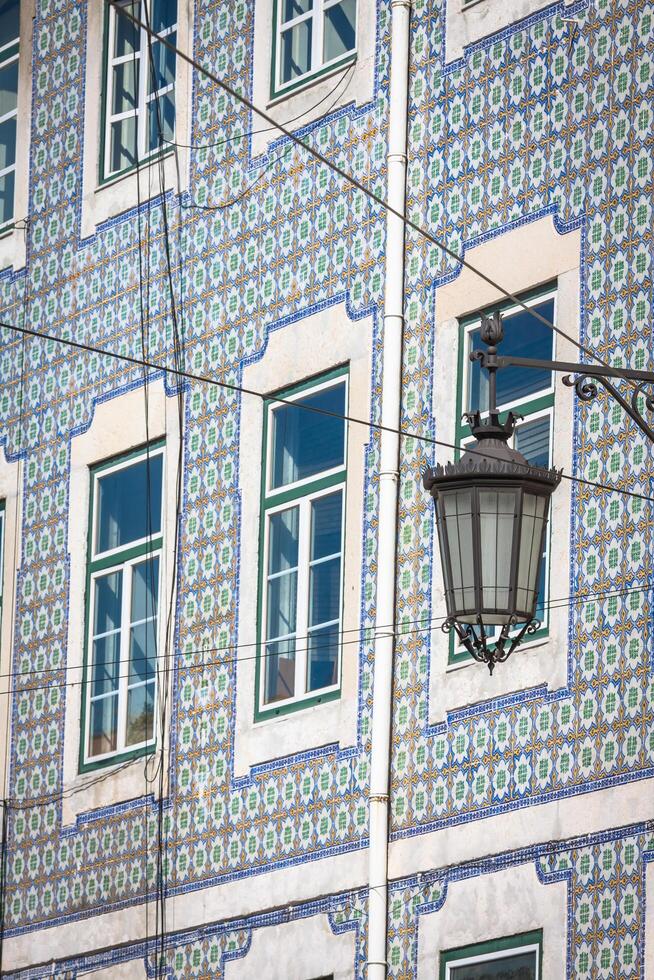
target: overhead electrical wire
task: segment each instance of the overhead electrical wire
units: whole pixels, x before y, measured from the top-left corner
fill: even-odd
[[[621,370],[607,363],[596,353],[568,334],[534,309],[529,307],[525,301],[502,286],[425,228],[414,221],[364,184],[360,180],[331,160],[310,144],[305,142],[282,123],[277,121],[265,110],[258,106],[246,96],[234,89],[231,85],[187,54],[166,38],[159,35],[120,4],[119,0],[105,0],[105,2],[134,24],[138,26],[184,61],[248,109],[255,113],[290,140],[294,145],[298,146],[400,221],[485,282],[548,328],[567,340],[581,352],[601,365],[616,371]],[[621,378],[634,388],[633,381],[621,373]]]
[[[548,611],[571,607],[601,600],[647,594],[654,591],[654,583],[648,585],[618,590],[611,590],[555,599],[543,604],[543,609]],[[178,669],[190,672],[266,659],[280,654],[262,651],[250,656],[226,657],[214,660],[203,659],[200,663],[178,663]],[[446,615],[427,619],[422,617],[385,628],[393,630],[398,637],[435,632],[447,621]],[[264,641],[241,644],[227,644],[223,646],[199,648],[191,650],[180,650],[177,654],[178,658],[204,657],[208,654],[254,648],[266,645]],[[89,678],[53,683],[49,681],[43,685],[16,687],[0,694],[30,694],[35,691],[87,686],[93,683]],[[75,669],[83,669],[83,664],[37,670],[21,671],[1,676],[15,678],[26,676],[63,672]],[[359,634],[372,633],[374,627],[368,626],[339,631],[335,635],[340,638],[353,633]],[[373,638],[360,635],[353,639],[340,641],[340,646],[364,645],[371,642]],[[113,665],[135,663],[133,658],[118,658]],[[288,638],[306,641],[310,640],[310,634]],[[308,647],[295,647],[294,653],[308,652]],[[413,623],[421,623],[418,628],[405,628]],[[125,678],[130,674],[118,674],[117,678]],[[176,658],[172,655],[166,655],[171,662]]]
[[[208,376],[180,369],[149,360],[146,365],[151,369],[200,383],[213,385],[229,391],[253,396],[281,404],[289,404],[300,410],[340,419],[349,423],[363,425],[374,431],[388,432],[434,446],[460,451],[462,447],[445,441],[404,428],[397,429],[380,423],[351,416],[304,404]],[[19,333],[54,342],[80,350],[105,356],[136,366],[143,366],[144,360],[133,355],[120,353],[29,328],[0,322],[0,329],[4,328]],[[562,479],[575,483],[592,487],[605,491],[639,499],[649,503],[654,503],[654,498],[645,494],[594,480],[562,473]],[[465,451],[483,458],[487,456],[483,451],[466,446]],[[514,463],[518,466],[531,469],[531,464]]]

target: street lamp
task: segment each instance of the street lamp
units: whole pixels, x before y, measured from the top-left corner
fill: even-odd
[[[423,483],[434,499],[444,579],[447,616],[444,630],[454,629],[461,643],[475,659],[488,665],[491,674],[496,663],[507,659],[526,634],[535,632],[539,625],[535,617],[544,538],[546,531],[550,497],[561,479],[560,471],[530,465],[522,454],[508,445],[517,421],[511,411],[502,423],[496,405],[496,367],[489,367],[489,414],[483,419],[479,412],[466,416],[476,440],[456,463],[430,468],[423,475]],[[482,317],[481,336],[491,358],[503,336],[502,318],[497,314],[492,318]],[[496,639],[488,638],[489,627],[502,627]]]
[[[506,660],[527,634],[533,634],[540,625],[535,618],[542,553],[551,496],[560,481],[562,471],[532,466],[521,453],[507,445],[515,429],[516,418],[511,411],[501,423],[496,401],[496,370],[510,366],[558,372],[572,372],[562,382],[574,387],[580,400],[589,401],[598,396],[598,383],[617,401],[650,441],[654,442],[654,428],[644,413],[654,414],[654,372],[580,363],[563,362],[498,355],[497,348],[504,335],[501,315],[497,311],[492,317],[481,317],[481,338],[488,348],[471,352],[470,357],[488,371],[489,413],[484,419],[479,412],[465,415],[476,441],[468,447],[458,462],[426,469],[422,481],[434,499],[444,581],[447,618],[443,626],[444,631],[454,630],[466,650],[477,660],[487,664],[492,674],[495,663]],[[634,383],[629,401],[608,378]]]

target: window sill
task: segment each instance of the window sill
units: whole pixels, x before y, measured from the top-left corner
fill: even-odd
[[[538,648],[547,644],[549,640],[549,632],[545,632],[530,641],[522,643],[511,655],[509,661],[523,650],[529,650]],[[446,669],[446,673],[452,673],[462,669],[470,667],[472,665],[483,666],[471,656],[466,657],[462,656],[454,662],[449,660]],[[500,669],[503,664],[498,664],[496,669]]]
[[[100,179],[94,193],[100,193],[106,188],[114,186],[122,181],[135,176],[139,173],[143,174],[148,172],[151,168],[174,154],[174,146],[161,152],[148,157],[136,165],[105,178]]]
[[[327,691],[323,694],[310,696],[299,700],[288,703],[280,703],[278,707],[267,707],[255,711],[254,724],[259,726],[268,722],[273,722],[280,718],[297,712],[303,710],[315,707],[340,699],[341,695],[340,687],[335,690]]]

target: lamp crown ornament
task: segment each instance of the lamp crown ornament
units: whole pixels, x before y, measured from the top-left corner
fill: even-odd
[[[496,347],[504,338],[504,330],[502,318],[500,312],[498,311],[490,315],[482,315],[481,320],[480,333],[481,339],[488,347]]]

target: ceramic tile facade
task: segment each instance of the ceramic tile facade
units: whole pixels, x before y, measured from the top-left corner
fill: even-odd
[[[251,158],[249,131],[259,123],[200,74],[194,75],[189,192],[149,201],[80,237],[82,161],[98,147],[83,145],[84,58],[98,39],[86,36],[86,5],[67,0],[35,0],[27,267],[0,274],[1,320],[172,366],[173,312],[181,330],[185,370],[238,386],[244,365],[264,355],[269,333],[319,309],[345,302],[353,331],[362,317],[375,317],[371,419],[379,419],[385,224],[380,209],[283,139],[273,142],[264,157]],[[652,268],[654,10],[645,0],[556,4],[468,49],[461,61],[445,66],[442,5],[415,0],[411,28],[408,211],[454,249],[465,249],[548,213],[559,230],[582,229],[580,338],[598,354],[638,368],[649,363]],[[398,621],[394,695],[391,839],[396,841],[654,776],[654,728],[650,597],[653,553],[649,502],[576,483],[572,497],[571,579],[556,595],[597,594],[570,606],[567,686],[554,692],[534,689],[453,713],[443,725],[428,726],[431,512],[418,476],[433,457],[428,443],[404,440],[399,522]],[[232,389],[167,376],[167,393],[182,398],[185,431],[170,725],[170,760],[163,824],[167,895],[179,895],[365,848],[371,721],[378,440],[372,433],[366,464],[361,633],[343,651],[359,661],[358,745],[342,752],[336,744],[257,767],[245,778],[233,775],[235,644],[239,610],[239,420],[242,395]],[[0,349],[0,438],[8,459],[23,460],[22,521],[14,629],[5,939],[33,932],[35,948],[50,928],[141,903],[155,881],[159,810],[145,781],[143,797],[82,815],[73,826],[62,822],[63,752],[69,567],[66,533],[71,439],[92,425],[95,405],[143,384],[143,370],[102,354],[81,354],[55,343],[4,332]],[[421,912],[447,900],[448,879],[531,862],[544,883],[564,877],[568,890],[568,975],[642,978],[644,966],[644,875],[654,844],[649,826],[640,825],[539,845],[468,865],[392,882],[389,906],[389,964],[394,977],[415,977]],[[454,263],[409,232],[407,255],[403,426],[438,438],[441,391],[433,392],[434,290],[457,275]],[[354,891],[221,925],[217,923],[166,938],[166,968],[172,977],[222,975],[224,960],[247,954],[250,932],[284,915],[327,915],[332,929],[356,931],[354,976],[364,976],[366,900],[358,884]],[[304,137],[376,191],[384,193],[390,3],[377,3],[374,99],[361,109],[339,108],[302,131]],[[628,419],[604,400],[576,408],[573,464],[576,475],[651,494],[654,456]],[[193,56],[234,85],[250,79],[254,0],[195,0]],[[153,975],[154,944],[140,944],[16,972],[16,976],[81,976],[95,967],[139,958]]]

